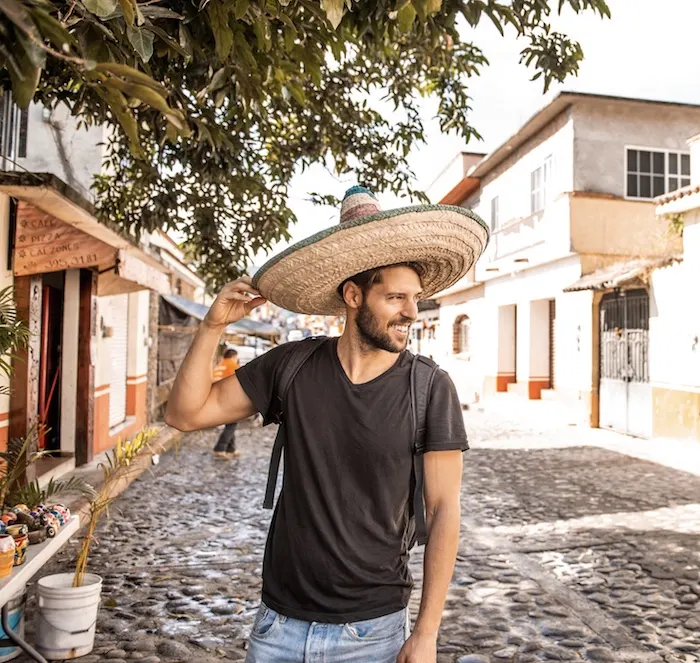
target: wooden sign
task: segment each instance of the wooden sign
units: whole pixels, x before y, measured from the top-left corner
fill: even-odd
[[[53,217],[22,201],[18,204],[15,249],[13,269],[15,276],[21,276],[103,265],[108,266],[116,263],[117,249]]]

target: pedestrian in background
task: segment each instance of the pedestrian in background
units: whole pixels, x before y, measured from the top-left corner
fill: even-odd
[[[236,422],[226,424],[213,450],[214,455],[221,458],[231,458],[240,456],[241,452],[236,449],[235,435],[238,423]],[[235,349],[227,348],[222,359],[215,367],[213,374],[214,381],[216,382],[232,375],[241,367],[238,361],[238,354]]]

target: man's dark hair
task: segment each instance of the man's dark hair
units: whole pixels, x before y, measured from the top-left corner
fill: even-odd
[[[227,359],[234,357],[236,357],[238,354],[236,350],[232,348],[227,348],[224,353],[224,358]]]
[[[364,296],[375,284],[382,284],[382,270],[395,267],[407,267],[415,271],[418,276],[422,280],[424,273],[423,267],[420,263],[412,262],[404,262],[384,266],[364,271],[347,279],[338,287],[337,292],[342,299],[343,295],[343,290],[346,283],[351,282],[355,283],[361,290]]]

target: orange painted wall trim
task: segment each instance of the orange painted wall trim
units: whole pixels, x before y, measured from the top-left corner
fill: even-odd
[[[496,380],[496,388],[497,392],[508,392],[508,385],[516,382],[516,377],[515,373],[498,373]]]
[[[528,381],[528,398],[532,400],[537,400],[541,399],[541,394],[542,390],[549,388],[550,384],[549,378],[530,378]]]
[[[9,412],[5,413],[0,413],[0,451],[4,451],[7,450],[7,445],[9,437]]]
[[[126,410],[127,416],[133,416],[137,418],[145,419],[146,413],[147,381],[143,381],[136,384],[131,384],[127,383],[126,396]]]

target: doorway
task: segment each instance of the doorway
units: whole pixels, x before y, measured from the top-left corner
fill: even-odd
[[[38,440],[38,449],[55,454],[60,453],[61,425],[61,370],[64,290],[65,286],[65,272],[43,274],[42,284],[41,342],[40,346],[38,414],[40,426],[40,434]]]

